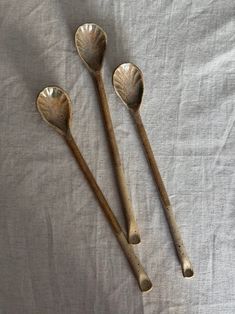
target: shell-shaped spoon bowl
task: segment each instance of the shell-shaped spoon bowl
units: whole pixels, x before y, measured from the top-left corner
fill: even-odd
[[[92,23],[88,23],[80,26],[77,30],[75,36],[75,44],[78,52],[83,62],[87,65],[89,70],[93,72],[100,71],[102,66],[102,63],[106,47],[107,40],[107,36],[105,32],[97,25]]]
[[[119,65],[116,69],[113,74],[113,85],[115,90],[117,94],[123,102],[130,109],[134,110],[138,110],[141,104],[143,93],[144,88],[142,72],[138,67],[131,63],[126,63]]]
[[[70,126],[71,112],[71,103],[70,99],[68,95],[62,88],[54,86],[50,86],[43,89],[39,94],[36,101],[38,111],[39,111],[44,121],[54,128],[62,135],[66,135],[68,131]]]

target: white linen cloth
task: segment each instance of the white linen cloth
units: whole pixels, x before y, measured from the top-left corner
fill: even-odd
[[[231,0],[161,1],[56,0],[0,0],[0,62],[1,94],[0,131],[0,314],[166,314],[231,314],[235,313],[235,192],[235,134],[234,130],[235,110],[235,22],[235,2]],[[38,92],[45,86],[56,84],[68,91],[73,103],[73,133],[82,152],[123,227],[124,221],[94,86],[88,72],[77,55],[74,43],[74,34],[77,27],[86,22],[98,23],[107,33],[108,44],[104,62],[104,78],[116,135],[137,220],[141,229],[142,243],[136,247],[136,252],[153,282],[153,290],[147,294],[142,294],[125,258],[80,170],[61,137],[43,122],[36,109],[35,100]],[[170,197],[178,224],[195,272],[195,278],[188,280],[183,278],[156,188],[130,116],[115,94],[111,82],[111,75],[117,65],[129,61],[140,67],[144,74],[145,90],[141,114]]]

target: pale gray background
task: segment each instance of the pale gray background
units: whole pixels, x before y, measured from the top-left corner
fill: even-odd
[[[1,0],[0,51],[0,89],[1,94],[0,133],[0,314],[7,314],[178,314],[231,314],[235,313],[235,195],[234,191],[235,143],[234,121],[235,117],[235,4],[233,0],[124,1],[92,0],[83,1],[27,0]],[[142,243],[135,249],[154,284],[153,292],[142,295],[124,257],[98,205],[63,140],[42,121],[35,107],[36,94],[46,85],[58,84],[69,92],[74,105],[73,133],[94,174],[122,224],[123,218],[93,84],[76,52],[73,39],[76,28],[85,22],[96,22],[105,29],[109,40],[104,65],[105,82],[116,134],[137,218],[141,229]],[[180,229],[195,270],[195,278],[189,281],[183,278],[153,181],[129,114],[114,93],[111,82],[112,71],[120,62],[133,61],[143,70],[145,81],[144,102],[141,113],[172,202]]]

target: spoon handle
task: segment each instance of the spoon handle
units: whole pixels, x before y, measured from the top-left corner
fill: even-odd
[[[96,84],[100,100],[100,106],[107,135],[114,166],[121,199],[127,224],[128,242],[132,244],[138,244],[140,241],[140,236],[138,228],[133,211],[131,200],[129,194],[125,177],[120,156],[119,151],[116,140],[114,131],[110,112],[104,87],[102,76],[100,72],[99,72],[94,75],[94,79]]]
[[[96,197],[109,223],[112,228],[113,232],[117,239],[127,259],[138,282],[141,291],[146,292],[152,289],[152,284],[149,278],[141,264],[138,258],[135,254],[132,246],[128,243],[123,231],[107,201],[96,181],[86,162],[81,153],[69,130],[65,140],[73,153],[75,158],[77,161],[79,166],[88,182]]]
[[[136,111],[131,111],[134,120],[142,143],[145,151],[145,154],[151,168],[155,182],[159,191],[160,196],[161,200],[165,213],[166,218],[168,223],[173,240],[181,266],[184,277],[193,277],[193,269],[190,261],[188,257],[177,225],[169,198],[165,187],[158,168],[151,146],[140,115],[139,110]]]

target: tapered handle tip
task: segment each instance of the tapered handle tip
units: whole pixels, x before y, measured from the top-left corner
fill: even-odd
[[[190,278],[194,276],[194,272],[193,269],[189,268],[185,269],[183,271],[183,276],[187,278]]]
[[[131,215],[127,220],[128,222],[128,226],[127,239],[129,244],[131,244],[135,245],[140,243],[141,241],[140,233],[136,222],[134,216]],[[128,207],[131,208],[131,206]]]
[[[128,242],[131,244],[135,244],[133,245],[138,244],[141,242],[140,235],[137,233],[133,233],[135,234],[129,234],[128,237]]]
[[[139,281],[141,282],[139,283],[141,291],[143,292],[147,292],[151,291],[153,287],[152,283],[149,278],[143,278],[145,279]]]
[[[194,276],[194,273],[193,268],[189,260],[187,259],[183,261],[182,266],[182,272],[184,277],[186,278],[190,278]]]

